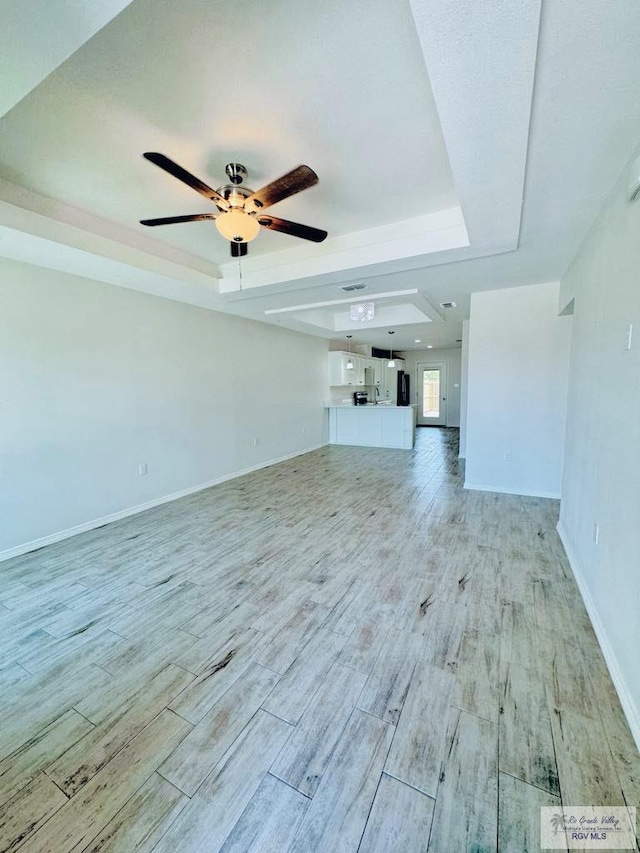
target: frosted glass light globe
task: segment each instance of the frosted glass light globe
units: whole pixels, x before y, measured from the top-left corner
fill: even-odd
[[[253,217],[240,210],[233,209],[221,214],[215,220],[216,226],[220,234],[226,239],[232,242],[248,242],[256,238],[260,230],[260,225]]]

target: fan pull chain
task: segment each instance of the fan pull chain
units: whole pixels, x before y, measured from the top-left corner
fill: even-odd
[[[243,289],[242,284],[243,281],[242,274],[241,256],[238,256],[239,274],[239,288],[241,293]]]

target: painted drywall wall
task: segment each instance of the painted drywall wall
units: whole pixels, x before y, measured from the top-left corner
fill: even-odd
[[[0,259],[0,552],[88,523],[233,474],[326,443],[326,412],[322,407],[327,385],[327,342],[314,337],[25,264]],[[148,474],[139,477],[139,463],[148,465]]]
[[[562,282],[560,301],[561,309],[573,299],[573,334],[571,352],[566,446],[559,530],[639,749],[640,745],[640,516],[640,288],[638,278],[640,267],[640,204],[627,202],[628,173],[626,169]],[[629,350],[629,324],[634,326]],[[598,528],[598,543],[594,542],[595,524]]]
[[[406,363],[406,370],[411,378],[411,391],[412,401],[416,400],[417,381],[416,370],[416,364],[423,362],[445,362],[447,366],[447,386],[446,390],[447,402],[447,410],[446,427],[460,427],[461,365],[461,348],[443,348],[441,349],[407,351],[403,353]]]
[[[469,320],[464,320],[462,326],[461,374],[460,418],[459,458],[466,459],[467,405],[468,387],[469,347]]]
[[[472,294],[470,316],[465,486],[469,488],[528,495],[560,497],[566,415],[571,317],[558,317],[559,282]]]

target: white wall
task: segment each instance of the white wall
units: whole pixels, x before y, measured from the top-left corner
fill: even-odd
[[[626,170],[562,282],[560,307],[574,299],[574,307],[566,447],[559,529],[625,710],[640,748],[640,248],[640,202],[630,206],[626,199],[628,174]],[[626,349],[629,323],[634,323],[632,350]],[[599,544],[594,543],[594,524],[599,524]]]
[[[317,338],[33,266],[0,259],[0,553],[130,508],[326,443],[326,413],[322,406],[327,386],[327,342]],[[148,475],[139,477],[138,463],[148,464]]]
[[[560,497],[565,427],[571,321],[569,317],[558,317],[558,282],[472,294],[469,339],[469,367],[465,486],[474,489],[553,497]],[[505,459],[505,453],[510,453],[510,462]]]
[[[447,402],[447,410],[446,427],[460,427],[461,373],[461,348],[443,348],[441,349],[407,351],[403,353],[406,363],[406,371],[410,374],[412,402],[415,402],[417,386],[416,365],[421,362],[445,362],[447,366],[447,386],[446,390]]]
[[[469,347],[469,320],[464,320],[462,326],[461,374],[460,422],[459,451],[459,458],[466,459],[466,434],[467,430],[468,390]]]

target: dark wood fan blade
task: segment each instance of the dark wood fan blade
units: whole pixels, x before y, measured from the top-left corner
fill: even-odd
[[[261,226],[271,230],[274,230],[300,238],[318,243],[324,241],[328,235],[326,231],[309,226],[270,216],[258,216],[257,219]]]
[[[224,197],[170,159],[164,155],[156,152],[145,152],[143,156],[160,168],[167,172],[205,197],[227,210],[229,206]]]
[[[248,253],[248,244],[244,242],[230,242],[231,253],[231,257],[235,258],[240,257],[245,257]]]
[[[187,215],[141,220],[139,224],[152,227],[162,225],[172,224],[195,221],[206,220],[215,220],[219,214],[212,214],[209,213],[205,214]]]
[[[245,201],[245,211],[250,212],[260,211],[290,196],[300,192],[318,183],[318,176],[312,169],[305,165],[301,165],[257,191]]]

